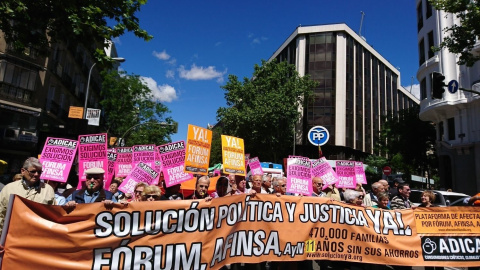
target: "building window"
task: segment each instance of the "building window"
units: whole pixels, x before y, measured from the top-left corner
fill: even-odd
[[[432,6],[428,0],[426,2],[426,19],[430,18],[432,15],[433,10]]]
[[[434,47],[435,46],[434,41],[433,31],[430,31],[428,34],[428,57],[429,59],[433,57],[434,55],[434,51],[433,53],[432,47]]]
[[[423,1],[420,1],[419,5],[417,7],[417,22],[418,32],[422,29],[423,25],[423,14],[422,5]]]
[[[424,63],[426,59],[425,58],[425,47],[424,40],[423,38],[420,42],[419,47],[418,45],[419,51],[419,66],[420,66]]]
[[[455,123],[454,118],[450,118],[447,120],[448,132],[448,140],[455,140]]]
[[[420,100],[426,99],[427,98],[426,83],[426,78],[427,77],[423,78],[420,84]]]

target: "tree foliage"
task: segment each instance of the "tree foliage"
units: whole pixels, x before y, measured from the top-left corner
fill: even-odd
[[[316,83],[307,76],[301,78],[293,65],[283,62],[278,63],[274,61],[268,62],[262,59],[262,65],[254,65],[253,79],[244,78],[242,82],[234,75],[229,75],[229,81],[222,88],[226,91],[225,96],[228,107],[220,107],[217,112],[217,120],[222,124],[224,134],[243,138],[246,150],[252,157],[257,156],[263,161],[278,161],[289,154],[293,143],[293,132],[294,126],[300,115],[298,108],[306,99],[310,99]]]
[[[21,52],[27,47],[34,46],[39,49],[47,49],[50,42],[65,41],[88,45],[95,44],[100,47],[90,46],[101,63],[106,57],[103,49],[107,46],[106,40],[111,40],[122,35],[126,31],[132,32],[138,37],[149,41],[152,37],[146,31],[140,28],[138,19],[135,14],[147,0],[110,0],[106,1],[88,0],[77,1],[73,0],[50,1],[42,0],[1,0],[0,5],[0,28],[4,33],[6,41],[13,46],[14,50]]]
[[[121,137],[125,135],[126,143],[129,146],[139,144],[153,144],[160,145],[171,141],[170,135],[173,133],[175,123],[171,117],[165,117],[169,111],[167,107],[154,99],[152,92],[138,75],[128,75],[124,72],[110,71],[103,73],[104,79],[101,93],[102,99],[100,103],[104,114],[106,131],[110,136]]]
[[[480,0],[430,0],[430,2],[435,9],[455,14],[459,20],[460,23],[443,29],[448,34],[441,43],[439,47],[442,48],[447,48],[451,52],[460,55],[458,64],[462,65],[464,64],[470,67],[473,66],[476,61],[480,60],[480,56],[472,54],[471,50],[473,49],[477,41],[480,40]]]
[[[422,175],[426,171],[432,173],[436,172],[438,165],[435,149],[436,133],[435,128],[431,122],[424,122],[419,119],[419,107],[415,107],[399,111],[398,115],[394,116],[390,113],[382,118],[384,123],[375,147],[376,151],[387,155],[389,160],[389,164],[394,172],[403,172],[405,179],[409,179],[409,176],[413,174]]]

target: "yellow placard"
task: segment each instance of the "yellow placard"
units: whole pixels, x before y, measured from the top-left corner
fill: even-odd
[[[467,213],[458,211],[455,211],[458,207],[448,207],[422,208],[420,207],[414,210],[415,221],[418,233],[433,234],[442,234],[461,233],[470,234],[474,233],[476,234],[480,233],[480,211]],[[461,208],[457,210],[461,210],[464,208]]]
[[[83,119],[83,107],[70,106],[69,111],[68,118],[74,118]]]
[[[188,129],[186,150],[184,171],[187,172],[197,174],[207,175],[208,173],[212,134],[211,130],[192,125],[188,125]]]
[[[241,175],[245,176],[245,162],[244,147],[244,143],[243,139],[225,135],[221,135],[222,145],[223,172],[229,174],[234,174]]]
[[[117,137],[110,137],[109,144],[110,146],[114,146],[117,141]]]

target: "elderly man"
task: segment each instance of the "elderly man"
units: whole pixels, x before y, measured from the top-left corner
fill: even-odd
[[[209,197],[208,190],[210,184],[210,180],[208,176],[204,175],[204,176],[199,177],[196,182],[196,188],[193,194],[187,197],[186,199],[204,199],[208,197]]]
[[[278,177],[273,183],[274,191],[277,196],[285,195],[286,193],[286,178],[284,177]]]
[[[85,171],[86,176],[86,180],[85,187],[79,190],[74,191],[67,199],[66,202],[65,207],[69,208],[73,208],[79,203],[85,203],[104,202],[105,206],[110,206],[117,201],[111,192],[103,189],[103,185],[104,175],[105,171],[101,168],[91,168]]]
[[[252,176],[252,188],[248,190],[247,189],[247,193],[253,190],[257,193],[261,193],[268,194],[268,192],[262,188],[263,176],[262,174],[256,174]]]
[[[0,235],[3,229],[4,220],[9,203],[10,195],[14,194],[35,202],[51,205],[55,204],[55,193],[52,187],[40,181],[40,177],[42,173],[42,165],[37,158],[31,157],[25,161],[21,170],[22,179],[8,184],[4,187],[0,193]]]
[[[380,192],[384,192],[384,186],[380,182],[376,182],[371,185],[372,191],[372,192],[368,194],[364,197],[363,202],[364,206],[371,206],[378,205],[378,200],[377,196]]]
[[[266,191],[268,194],[272,194],[273,193],[272,182],[272,178],[271,174],[267,174],[262,177],[263,184],[262,182],[262,189]]]
[[[327,196],[325,192],[323,192],[324,181],[320,178],[320,177],[316,176],[312,178],[312,187],[313,191],[312,196],[315,197],[325,197]]]

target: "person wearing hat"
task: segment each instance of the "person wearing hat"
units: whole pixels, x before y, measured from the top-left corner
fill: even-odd
[[[55,193],[52,187],[40,181],[40,177],[42,173],[42,165],[37,158],[31,157],[26,159],[21,170],[22,179],[8,184],[4,187],[0,193],[0,235],[4,225],[4,220],[9,203],[10,195],[14,194],[32,201],[44,204],[51,205],[55,205]]]
[[[79,203],[86,203],[103,202],[107,206],[111,205],[117,201],[111,192],[103,189],[103,183],[105,170],[101,168],[91,168],[85,171],[86,176],[85,187],[79,190],[74,191],[71,195],[69,195],[66,201],[65,207],[69,208],[73,208]]]

